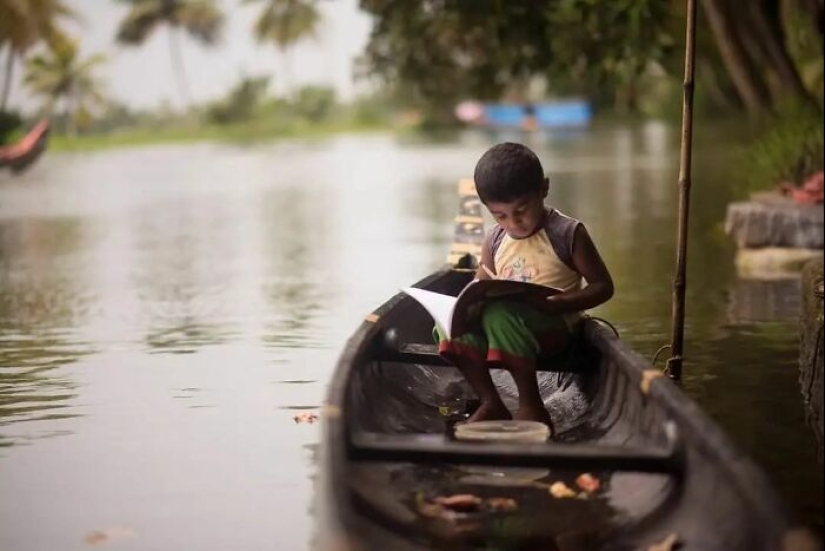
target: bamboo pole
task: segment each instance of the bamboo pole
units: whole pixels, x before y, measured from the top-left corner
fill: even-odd
[[[678,247],[676,263],[676,273],[673,284],[672,334],[671,343],[671,357],[667,363],[667,373],[675,381],[681,380],[683,363],[684,340],[685,300],[687,281],[686,271],[687,263],[687,251],[690,205],[690,193],[692,185],[693,114],[695,83],[695,65],[697,0],[687,0],[686,50],[685,57],[685,72],[681,145],[679,187]]]

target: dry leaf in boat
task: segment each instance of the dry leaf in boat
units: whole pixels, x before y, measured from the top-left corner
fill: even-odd
[[[678,535],[674,534],[670,534],[666,539],[659,543],[650,546],[647,551],[672,551],[678,547],[676,546],[680,543]]]
[[[125,527],[115,527],[103,530],[96,530],[87,534],[85,537],[85,542],[91,546],[101,546],[120,539],[126,539],[135,535],[133,530]]]
[[[514,511],[518,509],[518,505],[516,501],[510,498],[500,498],[489,498],[486,502],[486,506],[491,510],[497,512],[507,512]]]
[[[581,475],[576,479],[576,483],[578,487],[588,494],[593,494],[597,492],[600,488],[600,483],[599,479],[588,473],[586,473]]]
[[[308,412],[303,412],[293,417],[294,422],[298,424],[305,423],[311,424],[319,420],[319,416],[317,414]]]
[[[434,501],[437,504],[449,509],[462,512],[473,511],[477,510],[482,505],[484,501],[482,498],[471,494],[457,494],[459,495],[437,497]]]
[[[556,498],[561,499],[569,499],[577,497],[577,493],[568,487],[565,483],[561,482],[557,482],[550,486],[549,491],[551,495]]]
[[[431,518],[438,518],[444,516],[447,510],[442,506],[437,504],[427,502],[423,500],[421,500],[416,503],[417,511],[423,516]]]

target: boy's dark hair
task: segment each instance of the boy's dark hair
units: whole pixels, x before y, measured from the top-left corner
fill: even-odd
[[[509,142],[497,145],[487,151],[481,158],[477,164],[474,176],[477,192],[482,202],[486,204],[490,202],[511,202],[522,198],[532,193],[541,192],[545,178],[544,170],[539,159],[535,153],[524,145]]]

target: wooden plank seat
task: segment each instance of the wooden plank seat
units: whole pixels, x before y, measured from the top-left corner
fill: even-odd
[[[376,350],[375,359],[381,362],[434,366],[446,366],[451,365],[438,354],[438,348],[435,344],[413,343],[408,343],[393,347],[385,345]],[[537,364],[539,371],[556,372],[570,372],[574,373],[581,372],[593,366],[598,360],[598,353],[595,349],[575,348],[575,350],[555,357],[539,357]]]
[[[429,464],[482,465],[505,467],[530,467],[598,471],[602,470],[665,474],[681,476],[685,468],[685,447],[674,423],[665,424],[666,444],[662,446],[647,445],[633,447],[584,444],[549,443],[469,442],[454,440],[445,435],[435,434],[385,434],[362,432],[351,435],[348,452],[351,460],[378,462],[405,462]]]

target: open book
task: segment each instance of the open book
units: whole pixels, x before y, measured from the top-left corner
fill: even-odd
[[[547,297],[562,293],[560,289],[524,282],[496,279],[472,280],[457,297],[415,288],[405,288],[401,290],[421,304],[430,314],[436,323],[444,330],[448,337],[461,335],[469,331],[477,322],[484,304],[491,301],[500,299],[519,300],[520,296],[530,295]]]

